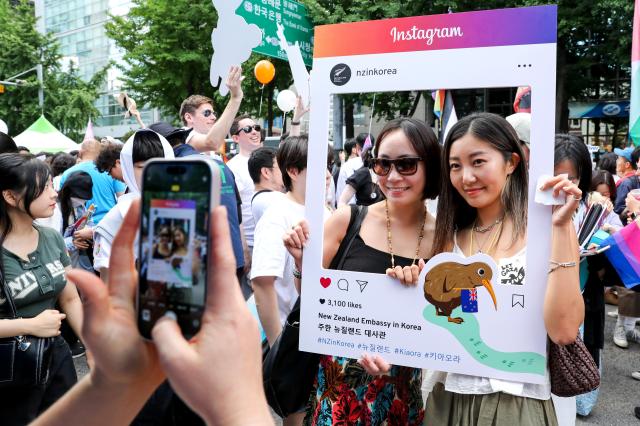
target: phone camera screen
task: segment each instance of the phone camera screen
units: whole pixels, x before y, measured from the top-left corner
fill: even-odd
[[[176,316],[180,327],[185,335],[191,338],[199,329],[206,296],[207,224],[210,206],[210,180],[206,170],[195,170],[190,167],[184,167],[185,173],[177,178],[166,173],[158,173],[154,168],[165,169],[166,165],[159,163],[149,165],[150,169],[145,171],[145,185],[142,197],[143,207],[140,240],[140,284],[138,304],[138,321],[140,330],[144,337],[150,338],[151,330],[156,321],[168,311],[172,311]]]

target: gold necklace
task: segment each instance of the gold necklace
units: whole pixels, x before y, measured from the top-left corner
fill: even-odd
[[[497,245],[501,236],[502,231],[503,227],[503,221],[501,220],[498,227],[497,226],[496,232],[492,232],[487,240],[480,246],[478,243],[478,253],[485,253],[491,255],[492,251]],[[477,218],[475,222],[474,220],[474,225],[471,230],[470,242],[469,247],[469,253],[473,254],[475,225],[477,221]],[[484,247],[488,243],[490,244],[485,252]]]
[[[391,268],[394,269],[395,267],[395,260],[392,245],[391,222],[388,210],[388,203],[385,198],[385,207],[387,230],[387,234],[388,248],[391,258]],[[415,254],[411,264],[412,267],[418,258],[421,242],[424,236],[424,226],[426,221],[427,213],[426,206],[422,222],[420,226],[419,231],[418,241]]]

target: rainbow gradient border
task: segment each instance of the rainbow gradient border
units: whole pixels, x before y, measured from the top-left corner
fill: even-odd
[[[502,9],[369,21],[319,26],[315,27],[314,58],[319,58],[428,50],[435,50],[556,43],[557,39],[557,5]],[[423,34],[434,33],[439,29],[448,36],[440,38],[433,36],[430,44],[428,39],[394,40],[394,33],[412,31],[413,26]]]

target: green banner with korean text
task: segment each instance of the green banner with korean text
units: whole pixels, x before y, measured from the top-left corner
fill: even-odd
[[[286,52],[280,48],[280,44],[277,34],[277,22],[284,26],[284,34],[289,44],[293,44],[297,41],[300,47],[303,59],[307,66],[312,66],[313,46],[313,27],[307,17],[307,11],[304,5],[290,0],[244,0],[235,13],[244,18],[247,23],[257,25],[262,31],[263,35],[261,44],[253,49],[254,52],[281,59],[287,60]]]

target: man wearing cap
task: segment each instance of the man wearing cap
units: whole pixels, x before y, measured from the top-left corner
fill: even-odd
[[[511,125],[517,133],[525,159],[525,163],[528,167],[530,155],[530,137],[531,117],[531,113],[519,112],[506,117],[506,119]]]
[[[224,111],[220,117],[216,117],[210,98],[200,95],[192,95],[183,101],[179,113],[185,128],[194,130],[187,137],[185,143],[193,147],[195,151],[200,152],[217,151],[224,143],[232,122],[238,112],[243,96],[241,87],[242,71],[239,66],[233,66],[230,70],[226,83],[230,93],[230,99]]]
[[[616,166],[616,171],[620,179],[616,184],[617,188],[616,200],[614,206],[614,213],[621,214],[625,208],[625,200],[629,191],[640,188],[640,178],[635,174],[638,167],[638,158],[640,155],[640,148],[627,147],[623,149],[615,148],[613,152],[617,155]]]

